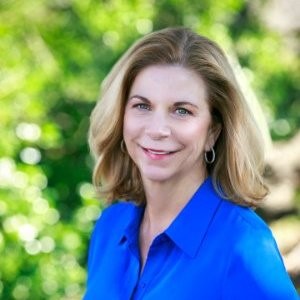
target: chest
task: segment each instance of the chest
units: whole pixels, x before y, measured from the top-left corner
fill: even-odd
[[[92,279],[85,299],[104,299],[137,300],[141,299],[146,300],[169,299],[219,299],[222,286],[223,273],[227,263],[226,253],[220,253],[218,243],[211,243],[203,245],[198,253],[195,257],[191,257],[186,254],[167,238],[163,236],[159,236],[150,246],[142,274],[141,271],[141,262],[138,243],[125,243],[115,248],[113,252],[109,254],[110,260],[107,259],[108,256],[104,252],[102,257],[100,256],[95,263],[94,277]]]

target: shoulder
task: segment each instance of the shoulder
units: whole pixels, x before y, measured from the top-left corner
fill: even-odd
[[[121,238],[124,233],[124,230],[132,218],[133,213],[135,206],[134,204],[127,202],[119,202],[111,205],[104,209],[96,222],[90,239],[89,250],[88,267],[90,271],[94,264],[98,259],[99,253],[103,253],[106,250],[110,249],[112,245],[116,245]]]
[[[248,260],[255,270],[256,266],[260,270],[264,267],[260,267],[254,263],[263,260],[265,269],[269,267],[271,268],[274,262],[276,262],[284,268],[282,258],[275,239],[271,230],[262,218],[253,210],[249,208],[239,206],[233,204],[234,207],[233,212],[235,216],[235,235],[231,238],[234,240],[233,251],[236,258],[240,258],[244,262]]]
[[[100,218],[114,218],[116,214],[120,216],[121,216],[124,214],[129,214],[133,211],[136,206],[136,205],[131,202],[117,202],[110,205],[103,210],[101,215]]]
[[[232,254],[236,262],[239,258],[241,263],[249,260],[250,265],[255,266],[254,262],[265,256],[268,257],[264,265],[274,260],[282,261],[276,242],[270,229],[266,223],[250,208],[240,206],[233,203],[224,203],[224,209],[227,210],[227,214],[231,227],[232,234],[230,237],[232,248]]]
[[[237,216],[237,226],[234,246],[233,249],[233,254],[235,255],[235,259],[240,259],[239,263],[249,263],[255,269],[257,266],[259,270],[263,269],[254,263],[264,259],[264,267],[271,267],[273,262],[276,261],[282,263],[282,259],[274,237],[273,236],[272,232],[266,223],[252,210],[248,208],[238,207],[235,212]]]
[[[260,244],[261,240],[268,240],[273,243],[275,242],[274,238],[271,231],[269,227],[265,222],[253,209],[246,207],[241,206],[229,201],[225,200],[221,204],[219,211],[220,216],[218,221],[224,223],[223,225],[224,227],[226,223],[229,231],[230,230],[233,234],[231,238],[235,243],[240,243],[242,242],[251,243],[251,242]]]
[[[117,228],[121,226],[122,227],[126,226],[127,223],[134,212],[136,207],[136,205],[130,202],[119,202],[112,204],[105,208],[102,212],[95,225],[94,232],[99,230],[103,227],[110,228],[110,230],[116,229]]]
[[[220,203],[214,219],[223,229],[227,229],[237,233],[240,231],[244,236],[245,232],[245,229],[252,231],[259,231],[266,232],[264,233],[270,236],[271,232],[268,226],[260,216],[256,214],[254,210],[248,207],[239,205],[240,204],[235,203],[229,199],[223,198],[218,190],[222,191],[222,187],[217,188],[213,185],[212,181],[208,181],[207,188],[209,194],[211,199],[215,199],[215,203],[216,202]]]
[[[283,261],[272,233],[268,226],[252,209],[246,208],[230,203],[226,203],[224,209],[230,211],[229,216],[232,216],[233,231],[230,237],[232,249],[228,261],[228,267],[226,273],[226,278],[224,284],[224,294],[229,297],[224,299],[292,299],[298,299],[292,283],[286,271]]]

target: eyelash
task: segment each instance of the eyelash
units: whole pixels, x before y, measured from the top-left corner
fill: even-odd
[[[192,115],[192,112],[185,108],[179,107],[175,109],[176,114],[180,115],[181,116],[188,115]],[[182,113],[183,112],[185,113]]]
[[[134,108],[136,108],[140,110],[150,110],[150,106],[148,104],[144,103],[136,103],[138,104],[134,104],[133,107]]]
[[[192,112],[189,110],[185,108],[181,107],[175,107],[174,112],[176,115],[181,116],[192,115]],[[139,110],[145,110],[150,111],[151,109],[150,105],[146,103],[137,103],[133,105],[133,108],[137,108]]]

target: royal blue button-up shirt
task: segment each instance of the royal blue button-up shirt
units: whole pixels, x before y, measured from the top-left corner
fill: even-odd
[[[104,210],[96,225],[91,239],[88,266],[88,276],[85,300],[99,299],[108,300],[158,300],[162,299],[183,300],[195,299],[210,300],[218,299],[235,300],[247,299],[280,300],[290,300],[299,299],[296,291],[286,271],[275,241],[267,225],[250,209],[239,206],[218,196],[213,187],[211,180],[207,179],[199,188],[191,199],[167,229],[155,238],[150,248],[143,272],[140,274],[139,227],[145,208],[129,202],[114,204]]]

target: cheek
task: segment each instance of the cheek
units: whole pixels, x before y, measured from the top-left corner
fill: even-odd
[[[123,135],[125,139],[126,139],[128,135],[131,135],[132,131],[132,130],[134,127],[132,124],[132,120],[129,116],[128,113],[125,112],[125,113],[123,121]]]
[[[186,144],[186,146],[190,146],[194,154],[198,155],[205,151],[205,147],[208,139],[208,129],[206,125],[201,125],[203,126],[197,125],[199,126],[194,126],[194,128],[185,128],[182,135],[182,143]]]
[[[125,142],[128,153],[131,157],[132,159],[134,155],[134,153],[136,150],[136,142],[140,134],[139,135],[140,130],[134,119],[125,115],[124,119],[123,128],[123,138]]]
[[[201,124],[195,123],[197,124],[189,124],[189,126],[182,126],[180,129],[180,135],[182,138],[182,140],[186,140],[186,142],[190,143],[199,144],[197,145],[202,144],[202,142],[206,140],[208,135],[208,128],[207,124],[205,124],[199,123]]]

